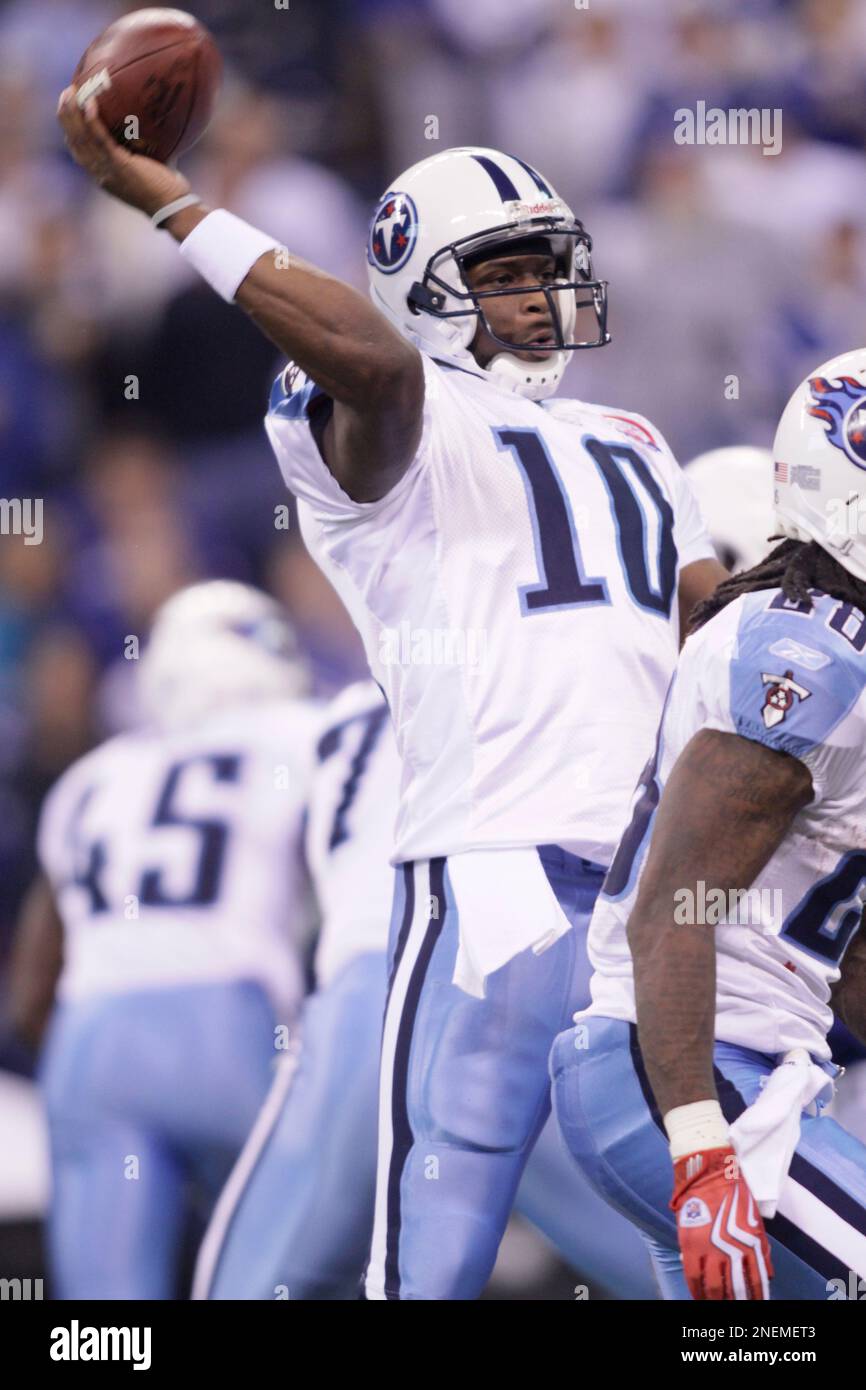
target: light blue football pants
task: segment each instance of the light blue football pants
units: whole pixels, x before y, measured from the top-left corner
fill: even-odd
[[[59,1005],[53,1016],[40,1063],[40,1083],[47,1114],[53,1187],[47,1226],[48,1253],[53,1295],[61,1299],[171,1299],[178,1296],[178,1262],[190,1211],[191,1190],[204,1200],[206,1216],[224,1183],[266,1095],[273,1073],[275,1015],[265,992],[251,981],[178,987],[116,995],[101,995]]]
[[[302,1013],[300,1049],[283,1063],[257,1121],[216,1208],[199,1256],[192,1296],[213,1299],[357,1299],[372,1232],[377,1150],[377,1100],[381,1033],[388,974],[384,952],[358,956],[325,988],[308,997]],[[539,1228],[584,1278],[621,1298],[653,1298],[655,1290],[650,1264],[636,1230],[596,1195],[565,1150],[552,1118],[543,1129],[518,1191],[516,1208]]]
[[[309,995],[301,1012],[299,1048],[284,1059],[243,1151],[218,1202],[200,1251],[193,1286],[194,1299],[358,1299],[360,1277],[371,1236],[376,1154],[376,1096],[382,1016],[387,980],[383,953],[359,955],[342,969],[328,987]]]
[[[556,1035],[589,996],[585,934],[604,870],[551,845],[536,850],[547,880],[571,928],[544,951],[524,950],[486,977],[484,999],[471,996],[452,983],[460,938],[460,903],[456,902],[445,858],[403,865],[399,871],[389,955],[391,984],[386,1009],[381,1068],[376,1212],[366,1280],[366,1294],[373,1299],[460,1300],[477,1298],[487,1283],[527,1162],[551,1112],[547,1058]],[[582,1218],[585,1188],[569,1182],[546,1229],[590,1277],[580,1246],[584,1229],[590,1229],[596,1256],[607,1243],[609,1257],[602,1280],[614,1286],[629,1263],[634,1273],[622,1286],[636,1289],[643,1258],[620,1225],[611,1225],[596,1206]],[[431,919],[429,903],[439,905]],[[538,1188],[533,1199],[540,1213]]]
[[[568,1148],[597,1192],[642,1230],[649,1245],[665,1299],[690,1299],[682,1272],[673,1213],[669,1209],[673,1178],[667,1138],[647,1079],[634,1025],[599,1016],[582,1019],[580,1032],[571,1028],[556,1039],[551,1055],[554,1108]],[[834,1280],[849,1288],[852,1270],[866,1282],[866,1147],[828,1117],[803,1115],[801,1134],[775,1218],[766,1222],[775,1272],[770,1297],[779,1300],[823,1300],[840,1296]],[[775,1066],[775,1059],[731,1044],[715,1043],[715,1079],[725,1118],[732,1122],[758,1096],[762,1080]]]

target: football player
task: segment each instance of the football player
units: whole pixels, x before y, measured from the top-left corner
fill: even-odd
[[[194,1183],[208,1207],[215,1201],[261,1105],[303,993],[298,934],[305,921],[307,882],[301,858],[302,818],[320,712],[304,695],[308,678],[291,627],[276,601],[244,585],[214,580],[182,591],[162,606],[138,674],[148,726],[111,739],[67,769],[48,795],[39,825],[38,848],[44,875],[24,916],[12,980],[13,1009],[20,1030],[34,1037],[55,980],[46,976],[46,961],[62,961],[54,1011],[40,1061],[40,1080],[48,1118],[53,1188],[48,1226],[48,1252],[54,1295],[59,1298],[160,1299],[176,1297],[179,1253],[189,1211],[187,1189]]]
[[[863,413],[866,396],[866,350],[832,359],[799,386],[782,416],[774,445],[776,528],[785,538],[762,563],[727,581],[697,611],[669,693],[657,739],[591,923],[592,1004],[554,1046],[551,1062],[557,1113],[569,1147],[597,1188],[648,1235],[667,1297],[706,1299],[826,1299],[835,1278],[866,1277],[866,1146],[821,1112],[836,1072],[826,1037],[835,1011],[856,1036],[866,1041],[866,941],[857,935],[866,893],[866,572]]]
[[[316,988],[303,1005],[297,1050],[285,1061],[217,1206],[201,1248],[192,1297],[227,1299],[356,1299],[372,1232],[376,1161],[376,1119],[380,1042],[387,981],[387,941],[394,872],[390,865],[401,769],[387,709],[379,688],[370,680],[346,688],[325,710],[307,811],[305,849],[322,919],[315,960]],[[532,1152],[515,1205],[595,1287],[621,1298],[653,1298],[655,1289],[648,1257],[633,1227],[601,1202],[566,1154],[552,1117]]]
[[[742,445],[710,450],[685,464],[686,473],[706,522],[719,559],[732,574],[754,567],[765,558],[778,531],[773,506],[773,458],[771,450]],[[859,1138],[866,1140],[866,1048],[837,1019],[829,1035],[833,1060],[843,1068],[829,1112]]]
[[[243,1151],[218,1202],[200,1252],[192,1291],[196,1299],[356,1299],[371,1236],[376,1163],[376,1096],[382,1021],[387,983],[385,950],[393,893],[393,870],[389,866],[400,772],[398,756],[382,694],[373,682],[360,682],[345,689],[323,712],[306,812],[305,853],[319,905],[320,929],[314,962],[315,988],[304,1002],[292,1055],[283,1060]]]
[[[293,362],[275,384],[266,425],[285,479],[295,493],[307,546],[347,604],[391,709],[403,770],[396,838],[396,917],[382,1053],[376,1217],[366,1293],[373,1299],[474,1298],[486,1284],[525,1163],[550,1111],[547,1054],[557,1032],[587,995],[586,926],[679,650],[680,615],[713,590],[722,574],[687,484],[659,431],[632,413],[553,398],[571,353],[606,343],[606,285],[593,275],[590,236],[542,175],[515,156],[473,147],[442,151],[398,176],[374,211],[367,248],[372,303],[226,212],[203,207],[181,174],[115,145],[90,101],[81,109],[71,89],[61,96],[60,117],[72,155],[105,189],[144,211],[181,243],[181,253],[218,292],[244,309]]]

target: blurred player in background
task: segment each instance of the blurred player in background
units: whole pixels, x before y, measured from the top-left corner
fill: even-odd
[[[216,1209],[201,1250],[192,1297],[219,1299],[357,1299],[373,1226],[379,1058],[387,979],[387,942],[395,873],[390,865],[399,795],[400,765],[387,708],[379,688],[371,680],[346,688],[325,711],[307,813],[305,849],[322,919],[315,960],[315,989],[302,1008],[299,1049],[284,1062]],[[656,1294],[649,1261],[633,1227],[601,1202],[572,1163],[551,1118],[532,1152],[515,1205],[595,1287],[619,1298],[652,1298]]]
[[[723,576],[682,473],[659,433],[640,417],[574,401],[552,401],[572,351],[606,343],[606,285],[593,277],[589,234],[541,175],[518,158],[475,146],[445,151],[402,173],[374,211],[367,250],[373,306],[354,290],[275,247],[273,239],[224,211],[203,208],[180,173],[113,144],[91,100],[83,110],[68,89],[58,110],[72,155],[103,188],[157,219],[215,290],[244,309],[292,361],[273,391],[267,428],[286,481],[296,494],[307,547],[346,602],[391,709],[403,770],[395,853],[398,870],[388,1003],[383,1034],[376,1214],[366,1293],[375,1300],[476,1298],[487,1282],[526,1161],[550,1111],[547,1059],[553,1038],[587,997],[585,929],[675,662],[681,619]],[[420,634],[430,654],[402,654],[403,634]]]
[[[744,445],[713,449],[698,456],[685,465],[685,473],[705,520],[720,562],[733,574],[758,564],[766,555],[776,526],[773,510],[772,474],[772,455],[770,450]]]
[[[762,563],[731,579],[697,610],[667,701],[655,748],[635,795],[632,818],[619,846],[590,926],[593,1003],[551,1053],[557,1114],[572,1152],[599,1189],[647,1233],[667,1298],[826,1300],[834,1278],[866,1277],[866,1146],[821,1112],[836,1074],[827,1037],[835,1013],[866,1042],[866,944],[859,932],[866,893],[866,549],[862,529],[866,350],[835,358],[800,385],[782,416],[773,449],[777,529],[786,537]]]
[[[316,746],[305,833],[307,860],[317,894],[321,923],[315,958],[315,989],[302,1006],[297,1047],[280,1065],[267,1100],[219,1202],[203,1242],[192,1297],[219,1299],[355,1299],[370,1242],[376,1167],[376,1087],[387,976],[384,951],[393,894],[393,869],[389,868],[400,769],[386,704],[373,681],[347,687],[327,708]]]
[[[216,580],[183,590],[160,609],[138,675],[148,727],[111,739],[67,769],[45,801],[37,842],[44,876],[28,898],[11,980],[15,1017],[20,1031],[37,1037],[57,980],[57,1002],[41,1057],[41,1082],[49,1126],[53,1189],[48,1227],[49,1261],[55,1298],[166,1299],[178,1296],[178,1262],[193,1185],[209,1209],[230,1170],[271,1082],[273,1062],[303,993],[298,941],[308,907],[300,844],[318,710],[305,696],[308,677],[289,624],[276,601],[245,585]]]

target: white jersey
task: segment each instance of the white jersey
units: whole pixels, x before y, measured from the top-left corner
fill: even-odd
[[[325,987],[349,961],[366,952],[386,952],[393,895],[394,871],[390,866],[400,778],[400,765],[388,710],[379,689],[371,680],[350,685],[325,709],[309,801],[305,842],[306,854],[322,918],[315,960],[316,982]]]
[[[61,998],[245,978],[262,982],[282,1015],[297,1004],[303,987],[298,945],[309,915],[309,888],[302,855],[303,816],[322,710],[310,701],[287,700],[232,708],[202,722],[195,730],[172,734],[145,731],[117,736],[82,758],[63,774],[46,799],[38,832],[39,857],[54,891],[64,928],[64,965],[58,991]]]
[[[678,652],[677,578],[681,567],[714,554],[685,478],[659,433],[638,417],[570,400],[536,403],[503,390],[491,380],[423,356],[426,386],[422,440],[407,473],[382,500],[353,503],[326,468],[309,425],[323,404],[321,390],[292,367],[275,384],[266,426],[285,480],[297,496],[306,545],[343,599],[361,633],[372,673],[387,695],[403,767],[395,862],[501,847],[523,847],[552,842],[604,865],[610,860]]]
[[[653,818],[667,777],[683,748],[700,729],[735,733],[797,757],[810,769],[815,797],[795,818],[785,839],[748,890],[733,894],[677,893],[674,920],[715,923],[717,954],[716,1038],[771,1055],[802,1046],[822,1061],[830,1056],[825,1037],[833,1019],[828,999],[844,950],[859,925],[866,892],[866,617],[851,605],[816,593],[812,610],[786,601],[778,588],[742,596],[687,640],[669,694],[654,753],[643,774],[633,802],[633,812],[596,905],[589,932],[589,950],[594,969],[591,1012],[635,1022],[633,967],[625,932],[649,846]]]

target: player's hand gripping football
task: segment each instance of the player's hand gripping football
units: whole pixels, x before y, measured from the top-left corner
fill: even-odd
[[[733,1149],[726,1147],[709,1149],[681,1157],[674,1163],[674,1191],[670,1206],[675,1212],[684,1273],[692,1298],[696,1300],[765,1300],[769,1298],[769,1281],[773,1274],[769,1244],[760,1213],[743,1176]]]
[[[80,108],[74,87],[69,86],[61,93],[57,112],[67,145],[75,161],[106,191],[124,202],[150,215],[190,191],[189,182],[181,173],[165,164],[133,152],[114,141],[99,115],[96,99],[92,97]]]

